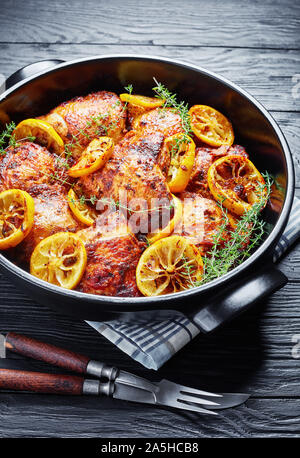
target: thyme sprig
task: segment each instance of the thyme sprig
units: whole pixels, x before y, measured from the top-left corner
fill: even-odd
[[[155,77],[153,78],[157,86],[152,88],[158,98],[164,100],[164,108],[173,108],[175,113],[178,113],[181,119],[181,123],[183,131],[183,135],[177,138],[174,143],[170,151],[171,157],[173,157],[180,151],[180,147],[184,144],[186,145],[190,143],[191,140],[190,135],[192,134],[192,130],[190,120],[189,109],[188,104],[182,101],[178,102],[177,98],[177,94],[171,92],[161,83],[157,81]]]
[[[25,137],[21,139],[17,140],[16,139],[14,133],[16,126],[15,121],[14,123],[13,121],[8,124],[6,124],[5,129],[1,132],[0,137],[0,155],[5,155],[9,147],[15,147],[19,146],[19,142],[27,140],[30,141],[34,141],[35,137],[31,136]]]
[[[269,174],[265,173],[263,176],[265,180],[264,184],[258,183],[258,194],[259,198],[243,216],[238,221],[234,230],[230,232],[230,237],[221,248],[220,244],[224,239],[224,232],[227,228],[229,223],[227,212],[222,203],[220,205],[223,215],[223,222],[219,228],[217,234],[213,237],[214,241],[212,248],[203,259],[204,267],[204,274],[202,279],[199,283],[192,286],[198,286],[214,279],[222,276],[235,267],[240,264],[252,254],[253,250],[262,239],[265,231],[265,222],[260,218],[260,213],[265,206],[269,198],[271,192],[272,180]]]
[[[182,127],[183,129],[185,138],[184,141],[188,141],[188,137],[192,132],[190,120],[189,110],[188,103],[184,102],[185,101],[178,102],[177,98],[177,94],[171,92],[161,83],[156,80],[156,78],[153,78],[156,84],[152,89],[155,93],[157,97],[165,101],[164,108],[173,108],[175,112],[176,112],[180,115]]]
[[[77,199],[71,198],[68,197],[67,202],[70,202],[74,204],[74,205],[81,204],[79,205],[84,205],[88,203],[90,203],[93,205],[96,203],[97,199],[98,198],[94,195],[92,195],[89,199],[83,195],[80,196],[79,195]]]
[[[10,143],[14,137],[13,136],[13,132],[16,126],[14,122],[10,122],[12,123],[6,124],[5,128],[1,134],[0,137],[0,151],[1,155],[5,154],[7,147]]]
[[[194,265],[193,264],[193,260],[189,259],[184,255],[182,256],[182,260],[183,264],[179,265],[180,270],[180,274],[183,278],[184,276],[188,282],[189,288],[196,286],[194,285],[195,281],[194,281],[193,277],[195,274],[196,270]]]

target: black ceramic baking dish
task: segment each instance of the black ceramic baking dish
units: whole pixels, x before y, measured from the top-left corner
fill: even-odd
[[[170,310],[185,314],[194,320],[201,330],[207,332],[212,330],[285,284],[287,279],[272,263],[273,250],[285,227],[290,213],[294,192],[294,173],[292,159],[288,146],[280,129],[268,112],[251,96],[242,89],[218,75],[190,64],[153,56],[119,55],[109,55],[75,60],[67,63],[57,60],[39,62],[19,70],[7,80],[7,91],[0,96],[0,119],[12,119],[17,122],[25,118],[41,115],[65,100],[97,90],[110,90],[120,94],[128,83],[132,83],[135,92],[150,95],[154,77],[178,95],[179,100],[183,100],[191,104],[199,103],[213,106],[225,114],[232,121],[237,143],[244,145],[260,171],[266,170],[272,174],[282,173],[286,179],[286,194],[284,203],[278,214],[268,209],[264,211],[264,217],[271,231],[264,241],[246,261],[222,277],[202,286],[175,294],[156,297],[127,298],[100,296],[62,289],[34,277],[8,260],[4,254],[0,254],[0,266],[3,273],[36,300],[61,312],[90,320],[105,320],[117,318],[124,320],[141,320],[165,317]]]

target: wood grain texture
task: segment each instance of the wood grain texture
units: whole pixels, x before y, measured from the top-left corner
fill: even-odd
[[[243,437],[300,437],[300,387],[299,380],[300,360],[292,357],[293,337],[300,336],[300,243],[296,243],[279,264],[290,280],[286,286],[271,297],[213,334],[196,338],[156,373],[147,370],[124,354],[85,323],[53,312],[33,302],[0,275],[0,332],[14,331],[34,337],[153,379],[167,378],[176,382],[212,391],[244,391],[255,395],[243,406],[222,412],[217,419],[192,413],[168,410],[107,399],[77,397],[0,393],[0,437]],[[38,60],[50,58],[74,59],[86,56],[114,53],[160,55],[190,62],[221,74],[246,89],[270,110],[282,129],[290,145],[296,167],[296,195],[300,198],[300,98],[293,97],[293,76],[300,73],[300,3],[293,0],[269,0],[250,2],[245,0],[175,1],[170,2],[130,0],[123,2],[119,0],[87,0],[84,5],[80,0],[45,2],[41,0],[5,0],[1,2],[0,25],[0,71],[7,76],[21,67]],[[58,370],[46,364],[10,353],[8,359],[0,359],[0,367],[54,373]]]
[[[233,0],[226,2],[222,0],[200,1],[186,0],[174,0],[170,2],[129,0],[122,2],[118,0],[100,1],[87,0],[83,5],[81,0],[44,2],[43,0],[27,0],[26,6],[19,0],[3,0],[2,5],[2,13],[0,23],[0,41],[11,42],[82,43],[96,43],[100,44],[117,43],[184,45],[244,46],[249,47],[300,48],[299,26],[300,22],[298,1],[285,0],[284,7],[281,0],[264,0],[264,2],[250,2],[246,0]]]
[[[72,395],[81,395],[82,393],[83,383],[84,379],[76,376],[52,374],[35,372],[6,369],[0,369],[0,389],[4,390],[29,391],[37,393]]]
[[[291,78],[296,74],[300,74],[300,54],[298,50],[270,50],[256,49],[205,47],[156,46],[124,45],[54,44],[0,44],[1,66],[1,72],[8,76],[21,67],[36,61],[51,58],[56,58],[66,60],[71,60],[88,56],[111,54],[133,54],[156,55],[186,61],[218,73],[240,85],[260,101],[267,109],[277,111],[300,111],[300,90],[298,99],[292,97],[292,89],[295,84]]]
[[[78,397],[72,399],[72,404],[67,397],[32,395],[21,395],[3,394],[0,399],[0,423],[6,425],[4,430],[0,431],[0,437],[36,437],[38,432],[39,437],[56,437],[59,425],[59,437],[129,437],[188,437],[200,438],[205,437],[291,437],[299,436],[300,421],[299,412],[299,405],[292,399],[249,399],[245,405],[237,408],[221,412],[217,418],[177,410],[177,411],[117,401],[102,398],[96,401],[90,398]],[[27,418],[24,426],[24,417]]]
[[[5,345],[7,349],[15,353],[31,358],[43,361],[49,364],[56,366],[78,373],[85,374],[87,366],[90,359],[88,357],[63,349],[57,347],[31,338],[27,336],[9,332],[6,337]]]

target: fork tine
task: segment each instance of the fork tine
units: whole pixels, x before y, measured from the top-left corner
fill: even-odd
[[[218,415],[218,413],[213,411],[214,410],[209,410],[199,407],[198,407],[195,405],[191,405],[183,402],[179,402],[174,400],[175,401],[169,402],[168,402],[167,406],[174,407],[180,409],[192,411],[196,412],[201,413],[212,415]]]
[[[180,392],[183,392],[187,394],[194,394],[202,396],[218,397],[222,397],[222,394],[218,394],[204,391],[186,386],[176,384],[176,385]]]
[[[188,387],[182,386],[180,386],[179,389],[181,393],[194,394],[202,396],[215,397],[222,397],[222,394],[220,394],[212,393],[196,389]]]
[[[218,406],[221,405],[217,403],[209,400],[207,399],[199,398],[192,395],[187,395],[181,393],[181,391],[177,398],[179,402],[180,401],[183,401],[190,402],[198,404],[203,404],[209,406]]]
[[[196,404],[206,407],[204,410],[217,410],[235,407],[244,403],[249,398],[249,394],[235,393],[213,393],[200,390],[177,384],[164,379],[154,384],[160,389],[156,392],[156,399],[158,404],[174,406],[178,408],[203,412]],[[207,397],[212,398],[214,399],[207,399]]]
[[[219,400],[219,404],[215,406],[211,406],[207,405],[206,408],[209,409],[217,409],[217,410],[221,409],[225,409],[229,408],[236,407],[244,403],[249,398],[249,394],[235,393],[222,393],[223,397]]]

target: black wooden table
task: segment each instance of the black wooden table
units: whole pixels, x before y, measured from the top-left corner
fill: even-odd
[[[56,313],[33,302],[1,276],[0,283],[0,332],[14,331],[40,338],[149,377],[162,377],[209,390],[247,391],[253,395],[242,407],[222,412],[216,419],[191,413],[159,409],[109,400],[9,393],[0,394],[0,437],[163,437],[167,436],[200,437],[257,437],[300,436],[300,359],[292,357],[293,340],[300,339],[300,244],[297,244],[279,265],[290,280],[283,289],[215,334],[196,339],[182,350],[156,374],[148,371],[125,355],[84,323]],[[67,60],[96,54],[123,53],[151,54],[176,58],[197,64],[219,73],[239,84],[255,96],[270,111],[281,127],[290,145],[294,157],[297,183],[296,195],[300,196],[299,144],[300,140],[300,88],[296,86],[300,79],[300,5],[298,0],[231,1],[215,0],[140,1],[136,0],[70,0],[51,1],[37,0],[2,0],[0,22],[0,72],[7,76],[20,67],[35,61],[48,58],[61,58]],[[45,364],[27,362],[29,368],[50,370]]]

